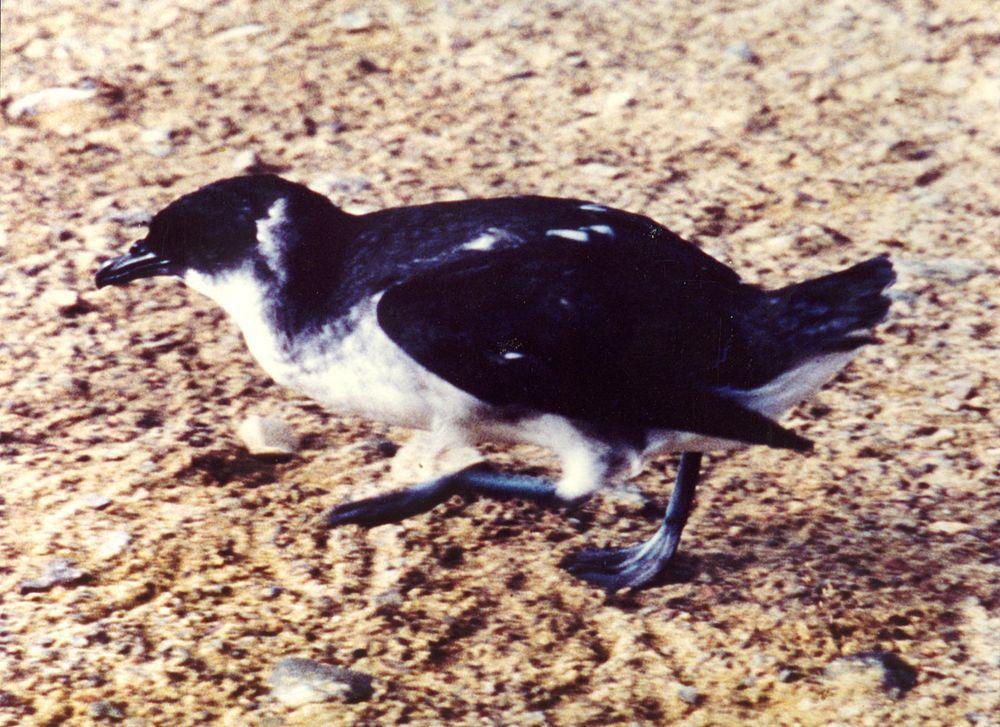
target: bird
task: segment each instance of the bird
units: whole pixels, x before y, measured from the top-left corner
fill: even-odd
[[[776,420],[830,381],[865,344],[878,343],[872,331],[887,315],[891,303],[885,291],[895,279],[892,263],[884,254],[812,279],[769,290],[744,281],[737,272],[647,216],[580,199],[525,195],[437,202],[352,215],[305,186],[270,173],[225,178],[181,196],[152,217],[145,238],[97,269],[97,288],[154,276],[172,276],[219,304],[241,330],[250,353],[273,379],[336,412],[429,431],[436,451],[489,443],[527,443],[547,448],[558,458],[562,471],[556,480],[502,471],[485,461],[410,486],[335,506],[323,515],[322,528],[389,524],[430,510],[455,495],[522,499],[570,511],[607,484],[637,476],[658,457],[680,453],[675,485],[658,529],[645,541],[621,547],[587,548],[566,555],[559,563],[569,574],[610,592],[650,586],[670,570],[693,504],[704,452],[758,445],[806,453],[814,444]]]

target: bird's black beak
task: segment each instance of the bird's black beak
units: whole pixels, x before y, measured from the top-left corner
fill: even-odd
[[[147,277],[172,274],[172,265],[170,261],[147,249],[142,242],[136,242],[128,253],[107,262],[96,272],[95,283],[98,288],[110,285],[121,285],[136,279]]]

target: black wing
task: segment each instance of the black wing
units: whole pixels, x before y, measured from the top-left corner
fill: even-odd
[[[748,312],[764,294],[690,244],[659,228],[662,234],[581,242],[549,236],[511,248],[461,257],[388,288],[378,304],[378,321],[387,334],[421,365],[460,388],[493,405],[526,407],[600,424],[673,429],[774,446],[807,449],[808,441],[724,396],[717,389],[728,386],[743,388],[773,376],[755,353],[761,345]]]

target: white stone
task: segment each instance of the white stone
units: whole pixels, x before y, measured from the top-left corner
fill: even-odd
[[[81,299],[78,292],[70,289],[50,289],[43,292],[38,299],[38,303],[41,308],[50,312],[64,312],[80,305]]]
[[[370,29],[373,25],[373,21],[370,11],[363,9],[352,11],[344,12],[335,20],[335,27],[350,32],[358,32]]]
[[[132,536],[128,531],[122,530],[116,530],[108,533],[103,539],[97,548],[96,553],[96,557],[103,560],[112,558],[123,552],[132,540]]]
[[[290,657],[283,660],[275,667],[268,680],[272,687],[271,695],[284,705],[294,708],[313,703],[324,702],[334,698],[350,701],[358,701],[369,698],[372,692],[371,677],[362,673],[303,658]]]
[[[219,32],[212,36],[213,41],[221,43],[226,43],[235,40],[244,39],[256,36],[266,31],[267,27],[265,25],[257,23],[251,23],[230,28]]]
[[[260,164],[260,160],[256,152],[248,149],[237,154],[233,159],[232,166],[233,171],[240,173],[249,171]]]
[[[34,92],[12,102],[7,109],[7,116],[12,119],[33,115],[40,112],[53,110],[61,106],[88,100],[96,96],[97,90],[92,88],[88,89],[82,89],[66,87],[54,87]]]
[[[928,532],[952,535],[963,532],[971,528],[970,524],[954,521],[935,521],[927,526]]]
[[[253,415],[246,418],[239,426],[237,433],[250,453],[261,456],[280,456],[294,454],[299,446],[299,438],[287,424],[279,419]]]

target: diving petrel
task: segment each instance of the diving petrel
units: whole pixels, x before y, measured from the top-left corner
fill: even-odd
[[[890,308],[883,290],[895,280],[890,260],[880,256],[821,277],[769,291],[742,281],[736,272],[647,217],[583,200],[528,196],[444,202],[351,215],[310,189],[270,174],[223,179],[177,199],[152,218],[147,236],[97,271],[98,287],[159,275],[175,276],[218,303],[238,324],[254,357],[272,378],[334,410],[432,431],[440,449],[484,442],[529,443],[549,448],[561,459],[562,473],[557,481],[499,473],[484,463],[402,490],[334,507],[324,524],[373,526],[426,511],[454,494],[518,497],[549,503],[577,503],[611,480],[638,475],[651,458],[670,452],[682,453],[677,480],[661,526],[649,540],[627,548],[587,549],[567,557],[562,564],[576,576],[610,590],[647,584],[670,563],[692,505],[702,452],[758,444],[807,452],[811,442],[776,423],[775,418],[815,392],[847,364]]]

